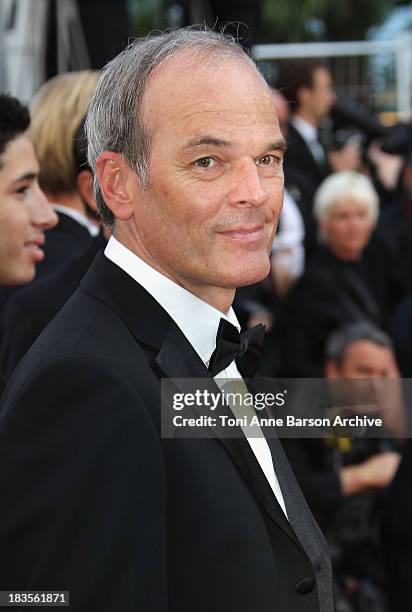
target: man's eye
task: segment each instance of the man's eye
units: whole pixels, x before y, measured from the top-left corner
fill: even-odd
[[[215,165],[215,161],[213,158],[209,157],[204,157],[195,161],[194,164],[196,167],[208,169]]]
[[[29,186],[25,185],[27,186],[23,186],[16,190],[16,193],[20,195],[24,195],[28,192],[29,188]]]
[[[270,166],[280,162],[280,158],[279,158],[274,155],[265,155],[257,160],[257,165],[264,166]]]

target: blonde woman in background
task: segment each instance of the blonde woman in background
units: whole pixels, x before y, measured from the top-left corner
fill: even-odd
[[[95,91],[98,75],[97,71],[82,71],[61,74],[51,79],[42,86],[34,98],[31,108],[32,119],[31,135],[40,166],[39,182],[43,190],[59,217],[59,224],[53,231],[48,232],[45,247],[47,257],[39,268],[39,274],[43,276],[54,270],[62,263],[80,251],[99,231],[99,223],[92,194],[92,187],[89,170],[78,173],[74,155],[74,139],[84,118],[87,106]]]

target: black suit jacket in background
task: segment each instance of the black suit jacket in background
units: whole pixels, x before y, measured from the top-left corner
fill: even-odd
[[[45,233],[46,239],[43,249],[45,254],[45,259],[36,265],[36,275],[33,281],[28,286],[32,286],[45,276],[56,271],[62,265],[78,254],[91,242],[92,238],[88,230],[82,225],[67,215],[61,212],[57,213],[59,220],[58,225]],[[2,320],[9,300],[20,293],[26,286],[16,286],[18,287],[0,287],[0,345],[3,337],[3,324]]]
[[[57,226],[46,232],[46,241],[43,249],[45,253],[45,259],[36,266],[36,281],[54,271],[61,265],[80,252],[83,248],[89,244],[92,238],[87,228],[71,217],[61,212],[57,212],[59,221]]]
[[[282,369],[278,374],[288,377],[323,377],[326,342],[331,333],[346,324],[362,320],[367,320],[379,326],[386,326],[388,313],[391,309],[391,301],[398,297],[400,290],[384,250],[373,236],[359,261],[349,262],[339,259],[325,246],[320,247],[302,276],[286,297],[275,327],[273,340],[281,354],[279,359]]]
[[[34,344],[11,377],[0,406],[0,590],[69,589],[72,612],[311,612],[332,610],[330,564],[322,536],[307,507],[277,439],[269,443],[291,523],[287,521],[246,439],[163,439],[160,434],[160,378],[201,378],[216,391],[216,384],[190,344],[163,308],[135,281],[101,254],[97,258],[76,292]]]
[[[327,177],[330,172],[330,168],[326,161],[322,163],[317,162],[303,137],[299,133],[290,123],[289,125],[287,139],[288,147],[284,159],[285,183],[292,192],[297,189],[304,194],[306,200],[310,206],[310,212],[312,211],[314,194],[322,181]]]
[[[78,255],[72,256],[68,262],[62,265],[54,272],[41,279],[37,282],[23,288],[8,300],[2,319],[2,327],[3,331],[0,346],[0,367],[7,379],[18,363],[39,335],[78,287],[82,278],[86,273],[98,251],[104,248],[107,242],[100,233],[99,235],[91,239]]]
[[[390,332],[394,345],[397,362],[399,366],[402,377],[408,378],[412,378],[412,294],[410,294],[403,300],[402,300],[394,312],[390,322]]]
[[[388,588],[390,604],[390,612],[405,612],[412,609],[412,592],[411,587],[412,565],[412,497],[411,487],[412,471],[412,441],[410,438],[406,440],[399,469],[387,492],[383,520],[383,544],[385,555],[386,570],[388,578]]]

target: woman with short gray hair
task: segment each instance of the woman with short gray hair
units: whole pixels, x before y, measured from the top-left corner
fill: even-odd
[[[320,246],[310,262],[306,272],[290,293],[284,303],[283,314],[278,321],[278,343],[282,350],[283,374],[289,376],[322,376],[326,340],[334,330],[348,323],[363,320],[382,326],[400,292],[394,276],[394,268],[384,247],[374,233],[379,209],[378,196],[369,178],[358,172],[346,171],[333,174],[323,181],[315,195],[314,214],[317,221]]]
[[[331,250],[339,257],[349,260],[355,260],[360,258],[376,224],[379,208],[379,199],[370,179],[361,173],[353,171],[343,171],[329,176],[322,182],[315,195],[313,213],[317,221],[319,230],[319,239],[328,245]]]

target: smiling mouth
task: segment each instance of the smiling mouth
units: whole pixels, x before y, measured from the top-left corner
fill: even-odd
[[[32,257],[34,261],[42,261],[46,255],[41,247],[44,243],[44,240],[37,240],[35,241],[28,241],[24,243],[24,245],[25,249],[29,252]]]
[[[252,241],[257,240],[262,238],[264,234],[264,225],[258,225],[251,227],[236,227],[229,230],[221,231],[217,233],[223,236],[234,240],[245,241]]]

